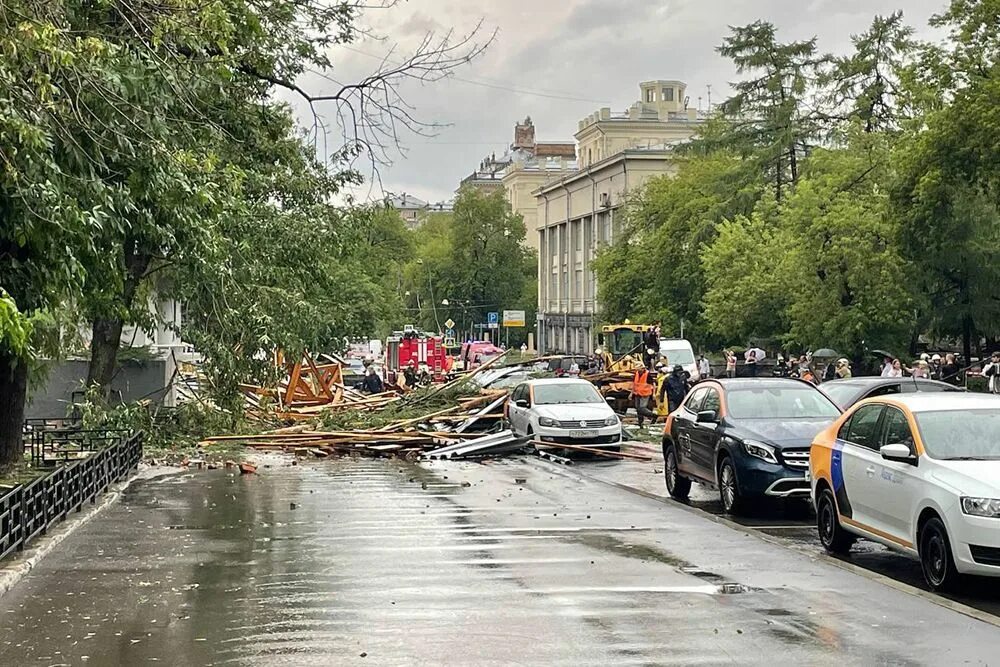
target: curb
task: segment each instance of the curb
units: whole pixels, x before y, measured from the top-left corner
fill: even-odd
[[[905,593],[996,627],[1000,627],[1000,618],[989,613],[897,580],[877,572],[872,571],[850,562],[833,557],[824,552],[818,553],[810,551],[795,543],[770,535],[720,516],[711,514],[677,501],[671,498],[657,495],[625,484],[601,479],[583,472],[578,467],[570,471],[561,466],[553,466],[556,471],[565,474],[575,473],[584,478],[629,492],[639,496],[678,508],[738,531],[767,543],[787,549],[887,586],[900,592]]]

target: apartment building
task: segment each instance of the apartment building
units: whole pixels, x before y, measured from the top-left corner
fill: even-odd
[[[534,193],[537,210],[535,222],[538,239],[539,261],[537,341],[541,352],[591,353],[594,349],[600,309],[597,300],[597,284],[592,264],[600,245],[613,242],[622,232],[622,209],[628,193],[639,188],[652,177],[669,174],[674,170],[673,148],[690,139],[703,119],[695,109],[689,109],[685,83],[679,81],[657,80],[640,83],[640,99],[624,112],[615,114],[608,108],[603,108],[580,121],[576,135],[580,168],[541,185]]]

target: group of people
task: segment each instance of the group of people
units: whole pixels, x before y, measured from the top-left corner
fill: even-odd
[[[913,362],[913,367],[907,366],[897,358],[885,357],[883,363],[881,373],[881,377],[905,377],[924,378],[944,381],[956,385],[961,384],[961,368],[957,361],[956,355],[948,352],[943,359],[939,354],[929,355],[925,353]]]
[[[652,371],[644,364],[635,370],[632,385],[632,402],[637,414],[639,428],[643,428],[647,419],[653,424],[678,408],[685,397],[691,384],[691,376],[679,363],[668,371],[668,361],[662,358],[655,365]],[[655,412],[651,404],[655,395]]]

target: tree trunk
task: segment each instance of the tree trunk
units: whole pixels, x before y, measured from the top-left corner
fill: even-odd
[[[965,362],[966,364],[971,363],[972,351],[973,322],[971,316],[965,315],[962,322],[963,330],[963,351]]]
[[[121,334],[124,327],[124,317],[106,318],[96,317],[93,322],[91,348],[91,359],[88,371],[87,387],[99,387],[100,397],[106,402],[110,398],[112,382],[116,368],[117,353],[119,349]],[[126,312],[131,309],[139,286],[152,260],[150,256],[139,251],[137,241],[127,237],[123,245],[125,274],[120,304]]]
[[[0,469],[19,460],[23,455],[23,426],[25,405],[27,397],[27,381],[28,371],[26,362],[5,350],[0,350]]]
[[[111,386],[116,368],[117,353],[119,348],[121,334],[124,326],[122,320],[98,318],[93,321],[91,348],[91,358],[88,370],[87,387],[99,387],[100,397],[106,402],[110,398]]]

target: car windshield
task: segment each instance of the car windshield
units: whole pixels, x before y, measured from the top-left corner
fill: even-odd
[[[963,460],[1000,459],[1000,407],[994,408],[921,412],[914,414],[926,452],[930,457],[941,460]]]
[[[602,397],[590,383],[574,383],[537,385],[533,387],[534,404],[539,405],[566,404],[581,404],[604,403]]]
[[[822,390],[834,400],[838,405],[843,406],[849,405],[854,397],[859,393],[859,385],[847,382],[830,382],[822,384]]]
[[[485,386],[491,389],[509,388],[517,385],[529,378],[530,374],[522,372],[523,373],[510,373],[490,382]]]
[[[661,343],[660,348],[660,356],[665,356],[670,365],[680,364],[686,366],[694,363],[694,356],[691,349],[684,347],[670,347]]]
[[[836,418],[840,413],[837,407],[826,397],[819,390],[805,386],[797,387],[768,387],[732,389],[727,392],[727,402],[729,415],[735,419],[795,419],[818,418]]]

